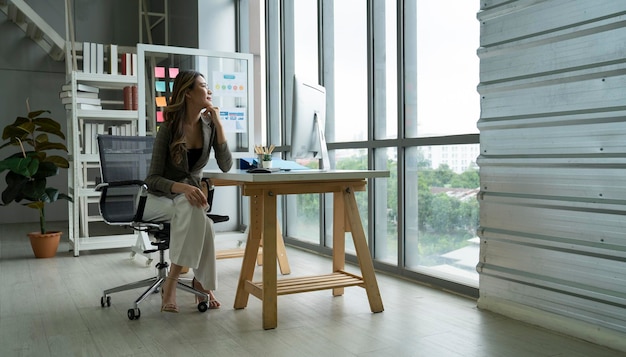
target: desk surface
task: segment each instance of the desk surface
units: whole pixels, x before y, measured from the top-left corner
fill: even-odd
[[[342,180],[350,180],[370,178],[382,178],[391,176],[389,171],[377,170],[303,170],[281,171],[270,173],[248,173],[244,170],[235,169],[227,172],[222,172],[218,170],[207,170],[203,171],[203,176],[218,179],[253,183],[260,182],[280,182],[297,181]]]

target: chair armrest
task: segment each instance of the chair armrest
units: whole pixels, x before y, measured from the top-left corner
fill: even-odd
[[[145,185],[144,181],[138,180],[124,180],[126,181],[104,182],[99,184],[95,186],[95,190],[99,192],[104,190],[104,188],[109,187],[114,187],[135,186],[143,186]]]

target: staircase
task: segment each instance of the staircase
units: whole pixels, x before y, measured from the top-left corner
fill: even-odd
[[[24,31],[26,35],[39,45],[53,59],[57,61],[63,61],[65,58],[65,40],[51,27],[23,0],[0,0],[0,11],[6,14],[8,18]]]

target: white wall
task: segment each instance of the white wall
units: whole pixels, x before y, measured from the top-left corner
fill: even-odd
[[[13,121],[17,116],[26,114],[25,99],[30,98],[31,109],[48,109],[52,111],[52,116],[66,127],[65,110],[57,97],[61,86],[65,81],[65,63],[53,60],[36,44],[25,36],[23,31],[0,12],[0,79],[0,106],[3,110],[0,126]],[[169,1],[170,45],[232,52],[235,48],[234,0],[229,0],[215,1]],[[122,46],[135,46],[139,38],[139,7],[137,1],[117,0],[74,0],[73,16],[75,25],[75,40],[105,43],[115,43]],[[65,21],[66,23],[64,1],[28,0],[27,4],[65,39]],[[13,203],[8,208],[1,207],[0,223],[25,222],[36,222],[38,218],[36,211]],[[59,201],[48,206],[47,215],[49,220],[66,220],[68,216],[66,201]],[[60,175],[49,180],[50,185],[63,189],[67,187],[67,171],[62,171]],[[233,203],[225,212],[214,212],[228,214],[237,210],[235,192],[226,193]],[[150,6],[156,10],[164,1],[153,0]],[[5,187],[3,172],[0,176],[0,190]],[[164,44],[164,38],[155,38],[153,43]],[[10,149],[2,149],[0,154],[8,155]]]
[[[29,99],[31,110],[46,109],[51,111],[51,117],[57,119],[65,127],[65,111],[59,99],[58,94],[65,77],[65,70],[64,63],[52,60],[35,42],[26,37],[23,31],[15,24],[8,19],[4,13],[0,12],[0,87],[0,107],[2,111],[0,118],[0,128],[14,121],[17,116],[23,116],[27,114],[26,99]],[[59,6],[43,1],[30,1],[32,7],[47,14],[47,22],[60,34],[64,34],[64,9],[63,2],[59,2]],[[31,221],[38,221],[38,214],[36,210],[24,207],[12,202],[8,207],[0,207],[0,223]],[[63,201],[48,206],[47,215],[51,221],[67,217],[67,203]],[[49,179],[49,185],[63,189],[66,193],[67,185],[67,172],[62,172],[59,176]],[[5,157],[15,152],[15,147],[8,147],[0,150],[0,157]],[[5,179],[6,171],[0,174],[0,190],[4,190],[6,186]]]
[[[479,2],[482,10],[477,16],[481,24],[480,73],[481,116],[478,124],[481,140],[481,154],[478,160],[481,182],[479,235],[481,239],[479,307],[626,351],[626,243],[624,239],[626,230],[626,71],[626,30],[622,15],[626,10],[626,2],[606,0],[586,1],[557,0],[547,1],[529,1],[488,0]]]

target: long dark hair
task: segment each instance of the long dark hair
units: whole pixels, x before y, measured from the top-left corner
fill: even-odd
[[[201,73],[191,70],[185,70],[179,72],[174,81],[172,93],[169,103],[164,109],[164,121],[169,124],[172,134],[172,138],[170,144],[170,150],[173,161],[177,164],[181,163],[184,155],[188,152],[185,143],[183,127],[186,113],[186,105],[185,96],[187,92],[193,89],[197,78],[200,76],[204,77]]]

